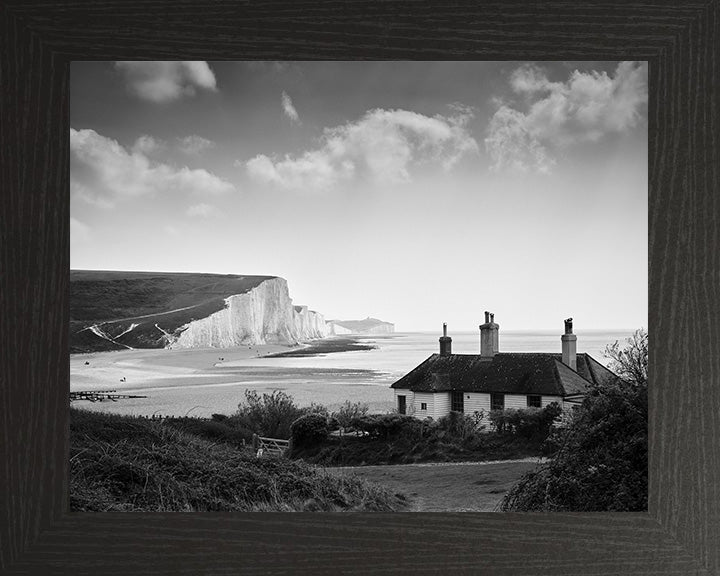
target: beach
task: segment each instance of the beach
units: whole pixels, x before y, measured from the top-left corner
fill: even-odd
[[[148,349],[76,354],[70,356],[70,391],[112,390],[119,394],[146,396],[146,398],[134,398],[100,402],[76,401],[72,406],[121,414],[182,416],[187,415],[208,417],[214,413],[232,414],[243,399],[246,390],[254,390],[261,394],[279,390],[290,394],[298,405],[305,406],[314,402],[326,405],[331,409],[339,407],[345,400],[367,403],[374,412],[392,409],[392,392],[387,386],[383,373],[368,369],[313,366],[288,366],[273,355],[298,352],[302,358],[346,351],[360,352],[372,349],[370,345],[359,345],[356,338],[326,338],[300,346],[268,344],[222,349]]]
[[[102,402],[76,401],[72,406],[121,414],[182,416],[187,415],[208,417],[215,413],[231,415],[243,400],[246,390],[254,390],[261,394],[279,390],[291,395],[298,406],[308,406],[312,403],[322,404],[332,411],[340,407],[345,401],[366,403],[373,413],[388,412],[394,408],[393,393],[390,385],[438,350],[438,334],[428,332],[379,335],[335,336],[296,346],[269,344],[220,349],[142,349],[70,355],[71,391],[114,390],[118,393],[145,396],[141,398]],[[560,337],[555,331],[505,331],[501,339],[501,349],[506,351],[560,352]],[[602,351],[606,345],[629,335],[629,330],[587,331],[579,335],[577,351],[590,353],[597,361],[604,361]],[[478,335],[474,332],[460,332],[453,335],[453,352],[461,354],[478,353]]]

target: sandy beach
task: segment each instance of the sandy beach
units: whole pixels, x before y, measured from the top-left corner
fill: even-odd
[[[299,406],[314,402],[323,404],[332,409],[346,400],[368,403],[374,411],[384,411],[392,407],[392,391],[377,382],[378,374],[372,370],[299,367],[283,367],[281,360],[266,360],[262,365],[252,361],[285,352],[317,350],[316,355],[328,351],[328,339],[309,346],[257,345],[226,349],[151,349],[75,354],[70,356],[70,391],[113,390],[120,394],[147,396],[143,398],[99,402],[76,401],[73,406],[122,414],[209,416],[214,413],[231,414],[243,399],[246,390],[256,390],[259,394],[281,390],[291,395]],[[343,340],[335,340],[331,347],[335,353],[343,350]],[[349,347],[354,341],[346,338]]]

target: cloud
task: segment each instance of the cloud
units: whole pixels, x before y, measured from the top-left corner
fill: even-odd
[[[244,63],[248,70],[255,72],[270,73],[279,74],[284,73],[292,69],[296,64],[286,61],[249,61]]]
[[[319,147],[294,157],[289,155],[279,160],[260,154],[246,163],[249,175],[260,182],[270,183],[284,188],[322,190],[357,176],[361,176],[379,182],[406,182],[410,180],[410,167],[414,164],[434,162],[439,164],[445,169],[449,169],[459,161],[464,154],[478,151],[477,143],[467,132],[466,125],[472,113],[466,109],[454,109],[455,115],[448,117],[438,116],[430,117],[410,111],[375,109],[367,112],[360,120],[325,130]]]
[[[176,100],[184,96],[195,96],[197,88],[212,91],[217,91],[215,75],[205,61],[117,61],[114,67],[124,75],[127,90],[132,94],[142,99],[158,103]]]
[[[179,151],[189,155],[196,155],[205,150],[213,148],[216,144],[212,141],[197,135],[192,135],[177,139]]]
[[[70,216],[70,239],[71,247],[77,246],[89,242],[91,238],[91,228],[86,224]]]
[[[232,184],[202,169],[177,168],[161,163],[151,161],[147,156],[138,150],[133,150],[129,152],[116,141],[105,137],[90,129],[76,130],[70,129],[71,165],[71,192],[76,198],[93,203],[112,202],[114,198],[147,196],[162,193],[213,195],[234,192],[236,188]]]
[[[595,142],[612,133],[622,133],[636,126],[642,121],[647,99],[647,63],[621,62],[611,77],[605,72],[590,71],[586,73],[575,70],[565,82],[550,82],[542,69],[532,65],[521,66],[511,74],[510,84],[514,92],[524,99],[525,113],[507,103],[500,103],[489,124],[485,146],[493,161],[493,169],[500,170],[507,168],[528,171],[549,172],[556,162],[552,156],[555,150],[586,142]]]
[[[299,122],[299,116],[297,112],[289,95],[283,90],[281,99],[282,105],[283,110],[286,116],[295,122]]]
[[[220,215],[220,211],[214,206],[204,203],[200,203],[188,207],[185,213],[189,216],[206,218]]]
[[[148,135],[142,135],[136,140],[131,149],[134,152],[138,152],[147,155],[156,152],[165,148],[166,144],[165,142]]]

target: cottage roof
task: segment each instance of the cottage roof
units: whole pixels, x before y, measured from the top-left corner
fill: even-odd
[[[563,396],[584,394],[592,383],[603,383],[618,377],[586,353],[577,353],[577,372],[561,362],[561,354],[547,353],[498,353],[491,357],[484,357],[479,355],[453,354],[446,355],[434,354],[391,386],[398,389],[407,389],[418,392],[437,392],[454,390],[472,392],[494,392],[510,394],[533,394]]]

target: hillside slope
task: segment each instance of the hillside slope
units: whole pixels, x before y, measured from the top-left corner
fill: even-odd
[[[267,457],[258,459],[249,448],[238,448],[219,440],[209,441],[174,427],[172,423],[70,409],[70,508],[74,511],[391,511],[404,509],[406,499],[377,485],[352,476],[337,478],[313,466],[280,458]]]
[[[327,333],[323,316],[302,306],[296,311],[290,298],[286,281],[280,277],[203,274],[199,273],[167,273],[73,270],[71,274],[70,307],[70,334],[71,352],[87,352],[128,348],[209,347],[224,347],[271,342],[293,344],[305,340],[324,337]]]

